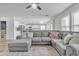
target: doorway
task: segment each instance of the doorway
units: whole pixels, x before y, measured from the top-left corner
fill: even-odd
[[[6,21],[0,21],[0,40],[6,40]]]

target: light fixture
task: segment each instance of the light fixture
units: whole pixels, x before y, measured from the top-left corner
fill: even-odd
[[[32,7],[33,9],[37,9],[37,4],[34,4],[33,2]]]
[[[31,8],[35,9],[42,10],[42,9],[39,4],[40,3],[33,3],[29,5],[25,8],[27,9]]]
[[[43,24],[45,22],[41,21],[40,20],[40,24]]]

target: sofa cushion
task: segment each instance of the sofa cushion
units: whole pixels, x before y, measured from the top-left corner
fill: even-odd
[[[57,41],[56,44],[58,44],[61,48],[65,50],[66,48],[66,46],[63,41]]]
[[[46,31],[42,31],[44,32],[41,32],[42,37],[48,37],[48,32]]]
[[[33,32],[33,37],[41,37],[41,32],[39,31],[35,31],[37,32]]]
[[[61,39],[51,39],[51,41],[57,42],[58,41],[64,41]]]
[[[70,39],[71,41],[72,36],[73,35],[69,34],[65,36],[64,40],[64,44],[69,44]]]
[[[70,40],[69,44],[79,44],[79,39],[75,38],[74,38]]]
[[[69,44],[74,44],[72,43],[79,44],[79,34],[73,34],[73,38],[70,40]]]
[[[51,38],[47,37],[42,37],[42,41],[51,41]]]
[[[33,37],[32,41],[41,41],[41,37]]]
[[[51,39],[51,43],[53,47],[54,46],[55,48],[56,41],[59,41],[59,39]],[[60,38],[60,40],[61,40],[61,39]]]

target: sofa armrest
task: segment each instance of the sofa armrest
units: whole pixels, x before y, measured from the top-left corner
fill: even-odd
[[[79,44],[70,44],[72,45],[68,45],[66,48],[66,55],[69,56],[79,56]]]

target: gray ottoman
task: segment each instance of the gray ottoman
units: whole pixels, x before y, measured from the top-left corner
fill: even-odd
[[[17,40],[9,41],[8,44],[8,48],[10,52],[24,52],[29,50],[31,46],[31,39],[19,39],[21,40]]]

